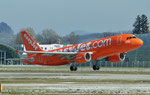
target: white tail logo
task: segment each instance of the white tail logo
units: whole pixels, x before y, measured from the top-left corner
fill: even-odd
[[[37,50],[38,47],[35,45],[35,42],[31,42],[33,41],[25,34],[24,35],[25,38],[34,49]]]

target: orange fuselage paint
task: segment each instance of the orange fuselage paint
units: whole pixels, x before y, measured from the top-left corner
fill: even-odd
[[[92,60],[96,60],[111,56],[115,54],[128,52],[138,48],[141,46],[142,46],[143,42],[141,39],[137,38],[131,39],[127,39],[127,37],[131,37],[135,35],[131,34],[120,34],[122,35],[118,35],[110,37],[100,39],[83,43],[78,44],[66,47],[53,50],[47,51],[50,52],[93,52],[91,61]],[[59,54],[50,56],[39,54],[36,55],[34,54],[31,55],[26,58],[31,58],[35,59],[32,61],[23,61],[21,62],[32,64],[45,65],[49,65],[54,66],[67,64],[71,63],[71,60],[65,57],[60,56]],[[28,46],[25,46],[29,48],[26,49],[31,49],[32,51],[34,48],[36,52],[36,50],[40,50],[40,51],[42,50],[38,48],[40,47],[36,47],[34,41],[33,42],[32,38],[26,36],[26,34],[20,34],[26,38],[22,40],[26,43],[29,43],[31,45],[30,48]],[[25,41],[26,40],[28,41]]]

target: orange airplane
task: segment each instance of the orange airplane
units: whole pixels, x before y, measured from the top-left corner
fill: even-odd
[[[96,60],[96,62],[97,63],[93,64],[93,70],[99,70],[98,60],[105,58],[107,58],[108,61],[115,63],[120,62],[124,60],[127,52],[134,50],[142,46],[143,45],[143,41],[132,34],[123,34],[105,38],[100,39],[83,43],[78,44],[61,48],[48,51],[46,51],[42,50],[39,46],[31,37],[26,31],[22,31],[21,34],[22,39],[26,49],[26,51],[22,51],[26,53],[27,53],[27,57],[26,57],[20,60],[24,63],[40,65],[44,65],[55,66],[69,64],[71,63],[70,70],[72,71],[76,71],[77,69],[76,63],[84,63]]]

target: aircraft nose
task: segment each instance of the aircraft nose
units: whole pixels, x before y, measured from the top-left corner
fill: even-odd
[[[140,39],[138,39],[136,43],[137,46],[139,47],[143,45],[143,41]]]
[[[143,40],[140,39],[140,44],[142,47],[143,43]]]

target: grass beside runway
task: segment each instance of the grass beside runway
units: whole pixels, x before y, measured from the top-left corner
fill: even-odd
[[[0,78],[0,83],[7,84],[11,83],[16,84],[21,84],[19,83],[28,84],[32,83],[31,84],[33,83],[35,84],[38,83],[36,84],[40,83],[45,84],[47,83],[52,84],[70,82],[73,84],[95,84],[100,83],[98,84],[104,83],[108,83],[123,84],[138,84],[136,83],[141,84],[150,84],[150,80],[123,80],[119,79],[121,80],[111,79],[106,79],[108,80],[104,79],[106,80],[91,79],[90,80],[88,79],[60,79],[54,78],[42,79],[38,78],[40,79],[36,78]]]
[[[126,94],[128,95],[130,92],[130,94],[143,95],[149,94],[149,89],[144,89],[140,90],[136,89],[133,88],[132,90],[128,89],[128,87],[136,85],[145,87],[150,86],[146,84],[150,84],[150,79],[146,78],[147,79],[136,79],[139,77],[136,77],[132,79],[128,76],[132,75],[136,76],[137,75],[149,76],[150,72],[150,68],[103,68],[102,67],[100,71],[94,71],[89,67],[80,67],[79,66],[78,71],[73,72],[69,70],[69,66],[60,66],[56,67],[44,66],[0,66],[0,83],[4,84],[4,88],[2,94],[3,95],[54,95],[68,95],[72,94],[81,95],[93,95],[91,94],[98,95],[107,95]],[[121,87],[127,86],[125,89],[128,91],[124,91],[124,87],[123,89],[115,89],[115,87],[120,87],[121,84]],[[123,74],[123,77],[127,77],[129,78],[119,78]],[[108,79],[106,77],[110,76]],[[118,78],[114,78],[116,77],[114,76],[118,77]],[[109,87],[110,85],[110,89],[108,89]]]
[[[72,93],[58,92],[52,92],[54,93],[47,91],[49,90],[47,90],[43,92],[38,92],[41,90],[34,90],[30,91],[32,90],[27,91],[29,90],[17,92],[15,90],[11,90],[9,93],[5,92],[2,93],[2,95],[93,95],[93,94],[85,94],[76,93]],[[123,95],[121,94],[106,94],[100,93],[96,93],[94,95]],[[137,95],[150,95],[148,94],[135,94]],[[134,94],[130,94],[133,95],[134,95]],[[47,93],[48,94],[46,94],[46,93]]]
[[[22,66],[18,65],[19,66],[14,65],[10,66],[8,65],[6,66],[0,66],[0,72],[11,72],[18,73],[16,72],[22,73],[20,72],[26,73],[24,72],[31,73],[86,73],[90,74],[88,73],[93,74],[148,74],[149,76],[150,72],[150,68],[143,68],[133,67],[135,68],[129,67],[120,67],[116,68],[110,67],[101,67],[99,71],[93,71],[92,67],[78,67],[78,70],[76,71],[70,71],[69,66],[47,66],[31,65],[26,65]]]

